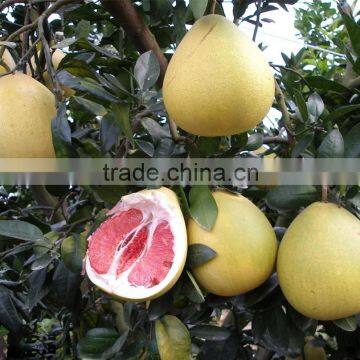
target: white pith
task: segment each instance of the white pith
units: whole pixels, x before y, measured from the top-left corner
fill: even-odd
[[[126,247],[122,247],[116,252],[108,273],[104,274],[99,274],[91,267],[88,255],[86,257],[85,262],[87,274],[92,282],[105,291],[109,293],[125,299],[140,300],[150,298],[162,293],[165,288],[171,287],[180,275],[183,268],[186,257],[187,249],[187,238],[185,222],[176,198],[172,191],[163,188],[159,190],[146,190],[125,196],[121,200],[113,209],[109,211],[108,215],[113,215],[129,209],[139,209],[143,214],[143,221],[132,233],[131,238],[147,223],[151,224],[149,228],[148,241],[143,252],[151,245],[152,235],[159,223],[166,220],[174,237],[174,246],[173,244],[174,257],[172,265],[166,276],[159,284],[149,288],[142,286],[137,287],[130,284],[127,277],[137,263],[137,261],[126,271],[122,273],[119,277],[115,277],[119,258]],[[138,259],[142,259],[142,254]]]

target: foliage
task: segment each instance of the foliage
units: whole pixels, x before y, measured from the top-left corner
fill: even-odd
[[[209,249],[200,247],[190,248],[186,271],[170,292],[149,303],[134,304],[116,301],[93,286],[83,274],[81,261],[86,249],[86,238],[106,216],[106,209],[115,204],[121,196],[139,189],[126,186],[50,187],[46,189],[56,200],[56,206],[43,206],[35,188],[8,186],[0,188],[0,359],[7,352],[9,359],[33,358],[158,359],[160,353],[177,345],[184,352],[183,359],[191,352],[197,359],[251,359],[257,351],[259,358],[264,348],[267,355],[274,358],[294,357],[302,353],[306,338],[315,336],[318,346],[324,347],[332,359],[357,359],[360,347],[357,317],[331,322],[317,322],[298,313],[286,302],[274,274],[262,287],[230,299],[203,293],[191,274],[191,268],[216,256]],[[297,10],[296,26],[302,39],[313,47],[305,47],[296,54],[283,55],[285,66],[274,66],[277,78],[284,92],[290,124],[280,117],[272,127],[261,124],[252,133],[220,138],[195,137],[181,131],[181,141],[175,141],[171,135],[159,85],[160,66],[153,52],[139,54],[133,40],[97,1],[64,5],[49,22],[48,39],[53,48],[62,48],[67,54],[56,73],[58,83],[75,90],[76,94],[60,102],[57,118],[52,122],[57,156],[67,157],[210,157],[257,156],[253,151],[261,147],[266,139],[273,139],[266,152],[282,157],[360,157],[360,108],[359,85],[353,85],[360,73],[358,44],[360,25],[357,18],[340,11],[328,2],[316,1],[307,3],[304,9]],[[168,59],[184,35],[188,26],[209,10],[210,3],[202,1],[141,0],[134,3]],[[280,239],[286,227],[303,207],[321,197],[321,189],[312,186],[263,188],[252,187],[245,189],[229,189],[242,193],[256,203],[273,224]],[[191,216],[206,229],[211,229],[218,213],[209,189],[176,187],[185,215]],[[254,14],[249,7],[257,1],[233,1],[235,22],[245,21],[266,27],[266,13],[291,5],[297,1],[261,1]],[[329,190],[330,200],[339,202],[360,218],[360,195],[358,187],[333,186]],[[27,7],[18,3],[0,14],[1,34],[5,37],[18,29],[25,21]],[[45,63],[42,51],[32,75],[41,81]],[[158,345],[166,342],[165,330],[170,334],[181,332],[182,342],[172,336],[159,352]],[[18,61],[22,55],[19,44],[11,52]],[[33,12],[42,11],[41,5],[34,5]],[[223,13],[220,0],[215,12]],[[33,31],[29,39],[34,40],[38,34]],[[275,103],[273,107],[284,111]],[[51,40],[56,37],[56,46]]]

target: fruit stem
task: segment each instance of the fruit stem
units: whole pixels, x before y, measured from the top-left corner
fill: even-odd
[[[217,0],[212,0],[210,11],[211,14],[215,14],[216,8]]]
[[[328,200],[328,186],[326,185],[322,185],[322,200],[323,202],[327,202]]]

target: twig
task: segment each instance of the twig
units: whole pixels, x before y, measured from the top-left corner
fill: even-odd
[[[40,42],[40,39],[37,39],[27,51],[24,55],[19,61],[14,68],[0,75],[0,77],[2,77],[13,73],[18,69],[25,63],[26,65],[26,62],[31,56],[36,49],[37,44]]]
[[[49,76],[53,91],[55,95],[57,102],[62,100],[62,92],[58,81],[56,77],[56,73],[53,66],[52,61],[51,51],[49,45],[45,36],[44,27],[44,22],[46,18],[43,18],[43,17],[44,12],[39,18],[38,24],[39,34],[42,44],[43,49],[45,54],[46,66]]]
[[[217,0],[212,0],[210,11],[211,14],[215,14],[217,2]]]
[[[257,36],[259,25],[260,27],[260,22],[261,8],[262,0],[258,0],[256,6],[257,6],[256,15],[256,22],[254,31],[252,39],[255,42]]]
[[[276,79],[275,80],[275,97],[279,107],[280,112],[281,111],[284,123],[285,128],[288,134],[288,136],[290,143],[292,143],[294,134],[290,127],[292,127],[291,122],[290,115],[287,108],[284,95]]]
[[[288,144],[291,142],[286,138],[285,138],[278,136],[268,136],[263,138],[263,144],[272,144],[270,143],[279,144]]]
[[[328,186],[326,185],[322,185],[322,200],[323,202],[327,202],[328,198]]]
[[[21,56],[24,57],[28,50],[29,46],[29,32],[25,32],[22,41],[22,51]],[[27,7],[25,16],[24,25],[28,25],[30,23],[31,17],[31,11],[32,7],[31,6],[31,1]],[[23,69],[22,69],[24,74],[26,74],[26,62],[23,64],[22,65]]]
[[[175,142],[181,141],[185,140],[185,137],[179,135],[177,126],[173,121],[169,119],[169,129],[172,137]]]

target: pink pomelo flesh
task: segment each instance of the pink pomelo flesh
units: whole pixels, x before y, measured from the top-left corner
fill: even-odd
[[[102,223],[98,229],[93,233],[89,239],[88,255],[90,264],[93,270],[99,275],[105,275],[114,270],[117,279],[126,272],[127,282],[132,286],[150,288],[159,284],[166,276],[170,270],[174,261],[174,236],[167,221],[154,218],[145,218],[141,210],[135,209],[131,209],[117,213]]]

